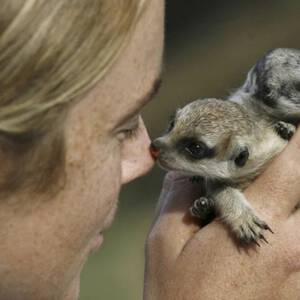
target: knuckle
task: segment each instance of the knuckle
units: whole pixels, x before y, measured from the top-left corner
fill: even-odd
[[[300,172],[299,168],[295,168],[295,164],[299,164],[300,166],[300,160],[299,156],[300,150],[300,130],[298,133],[298,137],[294,139],[291,140],[291,141],[283,151],[283,153],[279,156],[283,159],[282,165],[286,167],[285,168],[290,170],[292,171],[300,177]]]
[[[281,241],[279,245],[276,262],[281,264],[282,264],[287,273],[289,274],[300,271],[300,246],[298,242],[297,242],[299,238],[296,233],[291,233],[290,231],[288,232],[284,232]]]
[[[299,151],[300,151],[300,129],[298,128],[295,132],[295,133],[292,139],[291,140],[290,144],[293,145],[294,145],[295,148]]]
[[[160,255],[158,256],[164,257],[169,255],[171,249],[173,249],[174,245],[174,234],[172,235],[169,228],[169,223],[162,220],[161,220],[155,224],[149,234],[146,240],[146,254],[151,256],[155,256]]]
[[[162,227],[163,226],[157,225],[155,225],[152,229],[148,235],[146,242],[146,247],[149,249],[156,248],[161,245],[165,243],[165,232]]]
[[[300,249],[289,249],[289,250],[285,252],[284,260],[284,264],[288,273],[300,272]]]
[[[282,203],[286,202],[288,198],[291,203],[295,198],[299,199],[299,189],[300,171],[300,167],[297,167],[295,162],[290,154],[286,153],[286,155],[281,155],[274,160],[266,170],[255,182],[251,187],[247,189],[252,191],[256,195],[259,202],[263,202],[263,199],[269,198],[270,199],[278,199],[277,203],[282,200]],[[254,187],[260,188],[258,189],[263,192],[259,195],[255,192]],[[268,193],[264,192],[268,191]],[[300,165],[300,159],[299,162]]]

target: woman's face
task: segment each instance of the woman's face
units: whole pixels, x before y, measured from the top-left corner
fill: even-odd
[[[163,42],[163,0],[152,0],[137,26],[129,43],[107,76],[93,89],[89,95],[73,107],[69,114],[66,124],[66,166],[67,180],[65,188],[51,200],[41,199],[40,205],[25,210],[4,205],[0,209],[0,299],[28,300],[26,299],[76,299],[78,294],[80,272],[88,256],[101,242],[106,230],[113,220],[121,186],[146,172],[154,165],[148,150],[150,141],[139,113],[144,105],[149,101],[158,87],[161,65]],[[17,195],[17,200],[31,203],[30,195]]]

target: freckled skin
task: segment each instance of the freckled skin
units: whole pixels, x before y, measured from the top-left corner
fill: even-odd
[[[154,81],[159,75],[161,66],[163,42],[163,1],[155,0],[149,4],[145,13],[140,20],[128,44],[106,77],[83,99],[73,107],[68,116],[65,129],[66,141],[66,169],[67,179],[65,187],[55,197],[48,199],[41,197],[37,206],[33,206],[32,195],[24,194],[15,195],[13,200],[17,203],[14,207],[0,202],[0,299],[28,300],[55,299],[73,300],[78,298],[80,272],[89,254],[92,242],[98,233],[104,230],[113,221],[121,185],[132,180],[148,171],[154,165],[148,149],[150,141],[141,119],[139,124],[140,130],[135,138],[125,140],[120,131],[121,126],[120,122],[124,116],[133,111],[139,112],[142,105],[140,101],[151,89]]]

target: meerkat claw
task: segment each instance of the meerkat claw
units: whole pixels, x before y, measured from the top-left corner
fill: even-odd
[[[265,228],[263,228],[269,231],[273,234],[274,234],[273,230],[266,224],[265,223]]]
[[[274,234],[274,232],[270,227],[269,225],[264,222],[261,222],[261,223],[254,220],[254,223],[258,226],[265,230],[267,230],[273,234]]]
[[[255,238],[253,238],[252,237],[251,242],[254,242],[258,247],[262,247],[261,246]]]
[[[265,242],[265,243],[269,244],[268,240],[267,240],[262,233],[261,235],[260,233],[259,238]]]
[[[255,239],[254,242],[258,247],[262,247],[261,246]]]

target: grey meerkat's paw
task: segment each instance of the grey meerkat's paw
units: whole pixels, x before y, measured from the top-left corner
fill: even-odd
[[[200,197],[200,198],[195,200],[192,207],[190,207],[190,212],[192,216],[199,218],[204,221],[206,221],[211,218],[211,217],[214,213],[214,206],[213,199],[212,199],[208,197]]]
[[[259,241],[263,241],[266,243],[268,243],[267,239],[264,237],[263,233],[266,229],[272,233],[274,233],[267,223],[262,220],[255,215],[253,211],[249,207],[240,217],[233,220],[227,220],[238,240],[246,244],[250,244],[254,243],[260,247]]]
[[[275,129],[279,136],[285,140],[290,140],[294,134],[296,130],[296,127],[292,124],[281,121],[278,121],[274,126]]]

